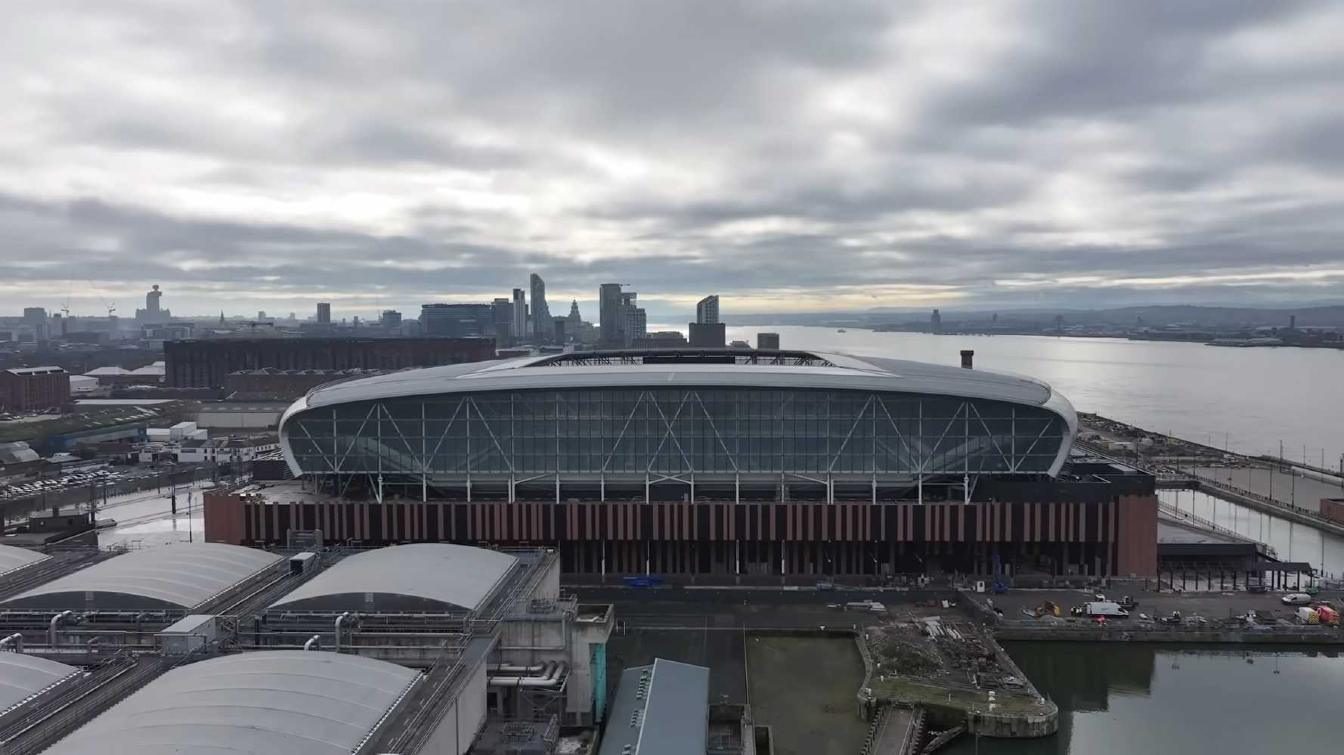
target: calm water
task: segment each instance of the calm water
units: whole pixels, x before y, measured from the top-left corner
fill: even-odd
[[[728,327],[728,338],[754,343],[758,331],[780,332],[782,348],[825,349],[854,354],[903,358],[953,365],[958,364],[960,349],[975,349],[977,367],[1015,372],[1048,381],[1071,400],[1078,410],[1093,412],[1154,430],[1246,453],[1278,453],[1281,440],[1287,457],[1338,468],[1344,443],[1344,351],[1288,348],[1229,348],[1190,343],[1131,341],[1117,339],[1020,336],[941,336],[913,333],[883,333],[854,329],[842,334],[831,328],[784,326]]]
[[[1313,650],[1264,652],[1116,643],[1004,643],[1014,658],[1036,686],[1061,707],[1060,731],[1053,737],[1034,740],[961,739],[943,752],[961,755],[978,752],[1003,755],[1171,753],[1226,755],[1238,753],[1336,752],[1340,743],[1339,701],[1344,698],[1344,659],[1334,651]]]
[[[1337,579],[1344,575],[1344,538],[1322,532],[1314,528],[1258,512],[1197,491],[1159,491],[1159,497],[1164,502],[1241,534],[1272,546],[1282,561],[1305,561],[1324,571],[1328,577]]]

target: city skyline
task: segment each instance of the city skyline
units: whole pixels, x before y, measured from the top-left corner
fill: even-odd
[[[7,105],[0,145],[0,301],[93,315],[113,301],[125,311],[155,282],[174,295],[176,314],[305,310],[320,300],[364,318],[429,301],[486,301],[538,272],[554,301],[577,299],[588,309],[601,281],[636,280],[649,314],[685,309],[713,289],[745,313],[877,308],[985,308],[1182,303],[1280,304],[1344,299],[1344,268],[1339,261],[1344,183],[1337,148],[1344,12],[1325,2],[1219,4],[1208,9],[1104,4],[960,8],[934,3],[897,8],[881,4],[791,6],[766,14],[738,4],[638,10],[581,4],[514,14],[502,8],[329,8],[312,20],[234,3],[125,9],[53,2],[14,13],[0,35],[22,74],[0,83]]]

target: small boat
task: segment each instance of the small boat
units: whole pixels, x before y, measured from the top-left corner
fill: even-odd
[[[848,331],[847,330],[842,328],[837,330],[837,333],[845,333]]]

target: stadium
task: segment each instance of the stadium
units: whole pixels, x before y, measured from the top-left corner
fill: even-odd
[[[1126,573],[1138,566],[1119,544],[1126,496],[1152,497],[1152,480],[1123,480],[1126,470],[1070,458],[1077,417],[1068,400],[1040,381],[976,369],[816,352],[718,349],[578,352],[419,369],[321,385],[293,404],[280,420],[281,445],[290,471],[303,481],[307,504],[233,518],[217,535],[232,542],[274,542],[292,529],[319,529],[329,538],[394,542],[423,539],[473,543],[558,545],[568,572],[767,575],[922,573],[935,570],[987,573],[1002,564],[1089,574]]]

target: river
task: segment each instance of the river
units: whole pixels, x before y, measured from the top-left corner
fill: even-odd
[[[980,753],[987,755],[1101,755],[1137,753],[1187,753],[1191,755],[1226,755],[1233,753],[1330,752],[1339,747],[1338,701],[1344,698],[1344,658],[1335,650],[1300,649],[1268,651],[1224,647],[1163,646],[1139,643],[1005,643],[1006,648],[1042,693],[1060,705],[1060,730],[1055,736],[1034,740],[974,739],[964,736],[943,752],[953,755]]]
[[[755,343],[756,332],[779,332],[781,347],[900,358],[955,365],[962,349],[974,349],[976,367],[1017,373],[1045,380],[1070,399],[1079,411],[1093,412],[1152,430],[1244,453],[1278,455],[1282,440],[1285,457],[1336,469],[1344,452],[1344,350],[1288,348],[1227,348],[1194,343],[1037,336],[960,336],[876,331],[796,326],[727,327],[728,338]]]

